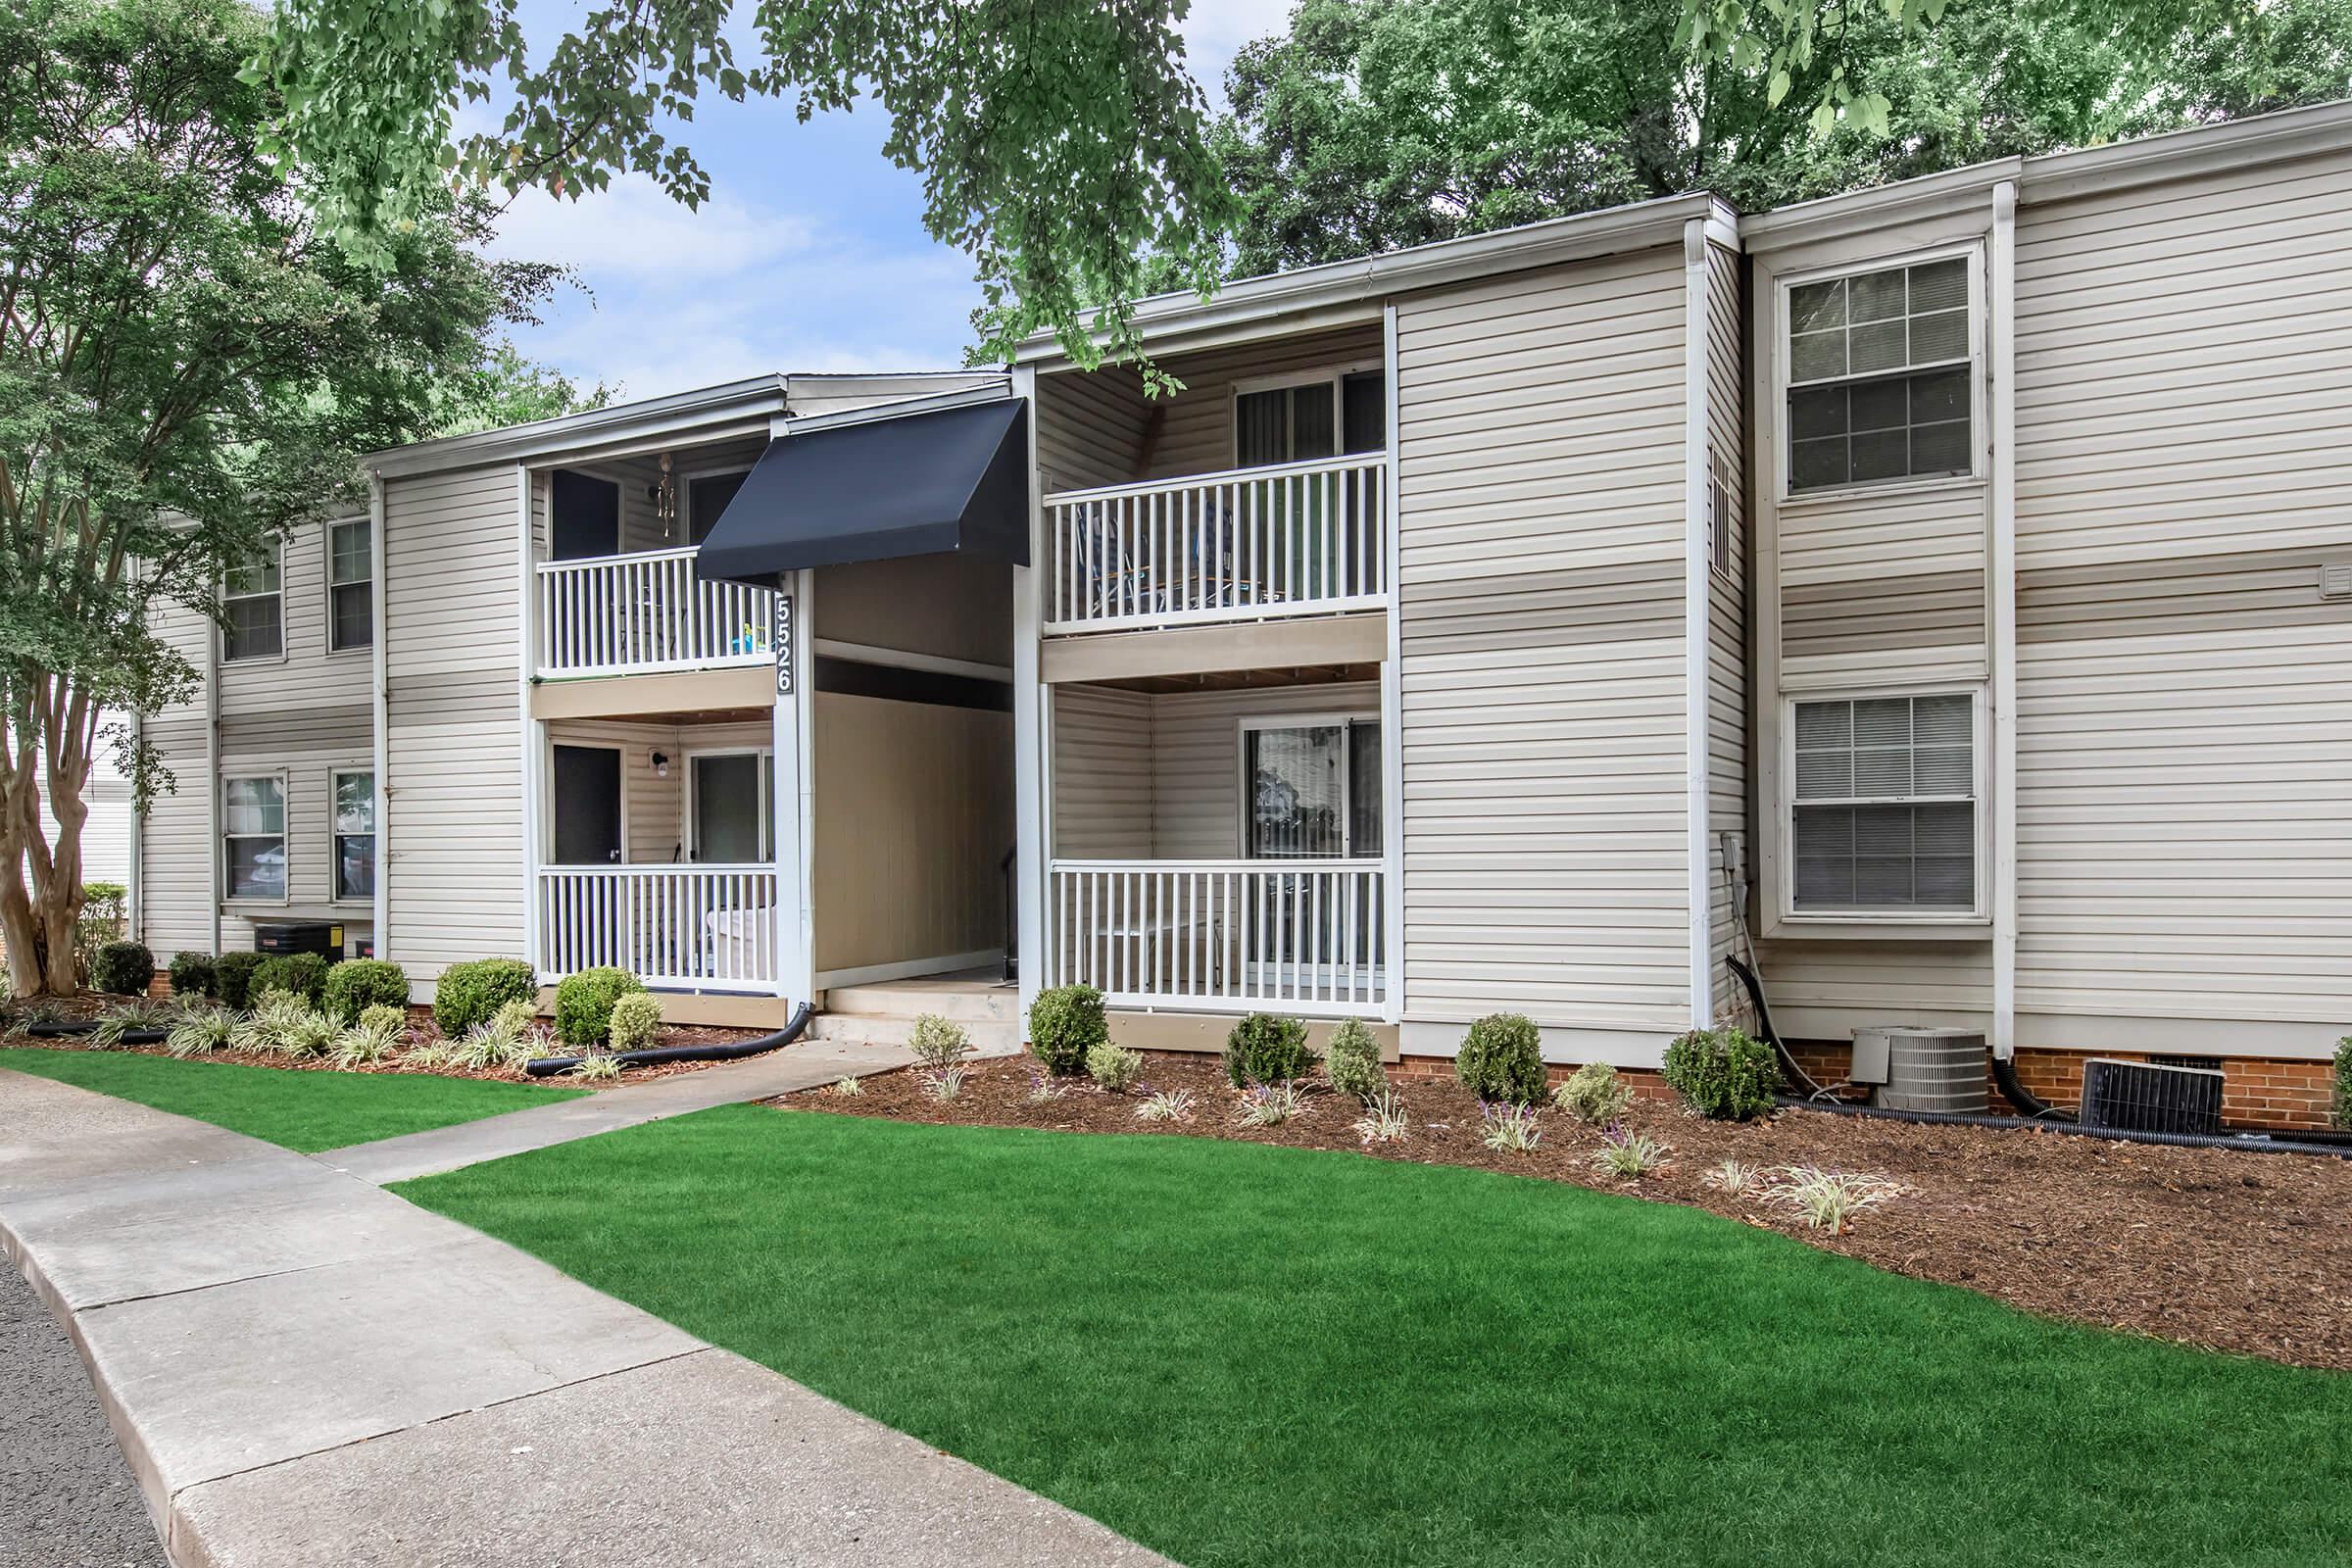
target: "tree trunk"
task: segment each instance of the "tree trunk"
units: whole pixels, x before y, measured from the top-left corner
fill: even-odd
[[[31,756],[21,752],[0,784],[0,858],[5,859],[6,874],[0,877],[0,941],[5,941],[11,991],[17,997],[76,994],[81,984],[74,935],[86,898],[81,881],[81,832],[88,813],[82,796],[88,777],[87,748],[75,745],[62,766],[46,769],[57,835],[53,846],[40,821],[42,772]]]

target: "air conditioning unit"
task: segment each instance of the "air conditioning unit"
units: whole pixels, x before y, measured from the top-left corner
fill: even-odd
[[[2080,1122],[2084,1127],[2122,1131],[2207,1134],[2220,1133],[2224,1079],[2222,1071],[2092,1056],[2084,1061]]]
[[[1885,1037],[1884,1075],[1872,1093],[1872,1103],[1882,1108],[1980,1115],[1988,1109],[1986,1048],[1983,1033],[1906,1026],[1892,1026],[1856,1033],[1856,1056],[1858,1065],[1865,1054],[1864,1034]]]

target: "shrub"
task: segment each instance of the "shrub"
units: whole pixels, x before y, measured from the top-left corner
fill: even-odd
[[[117,940],[104,943],[96,951],[90,963],[93,989],[109,994],[132,996],[143,995],[149,988],[155,973],[154,959],[149,948],[135,941]]]
[[[642,983],[628,971],[608,965],[582,969],[564,977],[557,988],[554,1016],[557,1036],[564,1044],[580,1051],[604,1045],[611,1033],[613,1005],[622,996],[642,992]]]
[[[538,992],[536,971],[526,959],[489,958],[455,964],[444,970],[436,983],[432,1009],[441,1034],[453,1041],[493,1016],[503,1004],[525,1000],[535,1004]]]
[[[334,1044],[334,1060],[337,1067],[349,1068],[377,1064],[389,1058],[402,1043],[405,1030],[405,1010],[380,1004],[366,1007],[358,1019],[342,1028]]]
[[[263,961],[263,955],[249,952],[231,952],[220,956],[214,962],[215,996],[226,1006],[241,1011],[250,1006],[255,999],[253,977]]]
[[[864,1092],[862,1080],[855,1076],[845,1075],[830,1086],[829,1092],[837,1097],[848,1098],[863,1097]]]
[[[1645,1135],[1629,1132],[1618,1124],[1603,1134],[1603,1148],[1595,1157],[1595,1163],[1602,1172],[1624,1179],[1638,1179],[1657,1169],[1664,1163],[1666,1147]]]
[[[909,1038],[909,1047],[920,1063],[935,1070],[943,1070],[954,1066],[971,1052],[968,1033],[960,1024],[938,1014],[922,1014],[915,1019]]]
[[[1770,1046],[1752,1039],[1735,1025],[1688,1033],[1671,1043],[1664,1054],[1662,1073],[1665,1081],[1709,1119],[1745,1121],[1770,1110],[1781,1083],[1779,1068]]]
[[[503,1003],[490,1016],[473,1024],[456,1042],[446,1057],[452,1063],[484,1072],[529,1059],[538,1045],[535,1031],[536,1007],[532,1001],[517,999]]]
[[[1622,1082],[1613,1066],[1604,1062],[1592,1062],[1581,1067],[1553,1091],[1554,1103],[1592,1125],[1604,1126],[1616,1122],[1630,1103],[1633,1096]]]
[[[293,1056],[314,1056],[333,1048],[341,1031],[338,1023],[291,992],[263,988],[255,1009],[237,1029],[234,1042],[241,1048],[262,1053]]]
[[[1109,1039],[1102,993],[1092,985],[1076,984],[1041,990],[1028,1011],[1032,1051],[1052,1075],[1072,1076],[1087,1071],[1091,1053]]]
[[[129,1035],[167,1032],[179,1018],[179,1010],[167,1003],[141,998],[133,998],[111,1008],[85,1038],[92,1049],[113,1050],[130,1044]]]
[[[611,1047],[615,1052],[640,1050],[650,1046],[658,1035],[662,1021],[662,1005],[661,1000],[649,992],[639,991],[619,996],[612,1006],[609,1036]]]
[[[77,973],[86,978],[93,977],[97,953],[101,947],[124,936],[127,907],[127,889],[121,884],[90,881],[83,886],[84,903],[74,929],[73,942]],[[107,990],[90,978],[95,989]]]
[[[1407,1137],[1408,1117],[1401,1101],[1394,1092],[1384,1090],[1364,1101],[1364,1113],[1351,1126],[1365,1145],[1402,1141]]]
[[[1087,1070],[1094,1082],[1102,1089],[1116,1093],[1126,1092],[1139,1081],[1145,1062],[1140,1054],[1104,1040],[1099,1043],[1088,1053],[1086,1060]]]
[[[1286,1081],[1278,1083],[1254,1082],[1244,1093],[1236,1114],[1239,1124],[1250,1127],[1269,1127],[1282,1125],[1301,1114],[1305,1107],[1303,1095],[1295,1083]]]
[[[949,1065],[925,1070],[917,1075],[922,1093],[929,1099],[943,1102],[952,1102],[959,1098],[971,1070],[961,1066]]]
[[[1458,1081],[1481,1101],[1521,1106],[1533,1104],[1545,1095],[1545,1079],[1538,1028],[1530,1018],[1514,1013],[1495,1013],[1477,1019],[1467,1032],[1456,1055],[1455,1071]]]
[[[1709,1187],[1736,1197],[1745,1195],[1760,1185],[1764,1176],[1763,1170],[1755,1164],[1733,1157],[1727,1157],[1703,1175],[1702,1180]]]
[[[2340,1039],[2334,1057],[2334,1070],[2332,1119],[2337,1128],[2352,1129],[2352,1034]]]
[[[215,960],[211,955],[193,951],[176,954],[170,962],[168,973],[172,993],[176,998],[184,999],[216,996],[218,987]]]
[[[274,991],[296,997],[315,1007],[322,1002],[329,966],[324,956],[314,952],[265,956],[253,972],[250,991],[257,997]]]
[[[590,1081],[602,1081],[615,1079],[621,1075],[621,1065],[613,1054],[591,1051],[581,1055],[566,1072],[570,1076]]]
[[[1542,1143],[1542,1129],[1534,1105],[1495,1102],[1483,1106],[1483,1128],[1481,1140],[1485,1147],[1494,1151],[1525,1153],[1534,1151]]]
[[[1344,1020],[1333,1032],[1325,1051],[1324,1071],[1334,1090],[1369,1102],[1387,1089],[1387,1081],[1378,1046],[1369,1029],[1358,1019]]]
[[[1306,1025],[1299,1019],[1265,1013],[1250,1013],[1237,1022],[1229,1034],[1222,1057],[1229,1082],[1238,1089],[1256,1084],[1288,1083],[1304,1075],[1310,1062]]]
[[[184,1009],[178,1022],[172,1027],[165,1043],[167,1052],[174,1057],[189,1057],[207,1054],[226,1049],[234,1042],[238,1021],[235,1015],[224,1008],[203,1006]]]
[[[1884,1203],[1901,1192],[1897,1184],[1870,1176],[1807,1166],[1785,1167],[1765,1193],[1769,1199],[1790,1209],[1805,1226],[1838,1235],[1849,1231],[1851,1217],[1862,1209]]]
[[[410,1000],[409,983],[404,969],[395,962],[376,958],[349,959],[331,966],[324,978],[322,997],[325,1009],[345,1024],[357,1023],[366,1009],[373,1005],[393,1005],[404,1011]]]
[[[1135,1110],[1139,1119],[1161,1123],[1190,1121],[1194,1115],[1196,1097],[1190,1089],[1180,1089],[1152,1093]]]

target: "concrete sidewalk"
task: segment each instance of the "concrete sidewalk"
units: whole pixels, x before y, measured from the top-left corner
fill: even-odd
[[[574,1281],[529,1256],[313,1159],[210,1126],[42,1079],[0,1071],[0,1242],[75,1343],[175,1565],[211,1568],[487,1568],[548,1564],[1143,1565],[1165,1561],[1090,1520],[942,1453]]]
[[[798,1044],[764,1055],[719,1063],[691,1072],[597,1091],[590,1096],[323,1152],[314,1157],[333,1168],[377,1185],[390,1184],[689,1112],[759,1100],[909,1065],[913,1055],[902,1048],[826,1043]]]

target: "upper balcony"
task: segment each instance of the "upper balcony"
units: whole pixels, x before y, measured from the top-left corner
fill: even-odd
[[[1049,556],[1045,630],[1049,635],[1255,620],[1383,608],[1389,592],[1388,456],[1373,452],[1047,494],[1043,501]]]
[[[694,570],[695,547],[540,562],[535,566],[535,675],[548,679],[662,673],[763,665],[772,661],[773,593],[740,584],[697,581]]]

